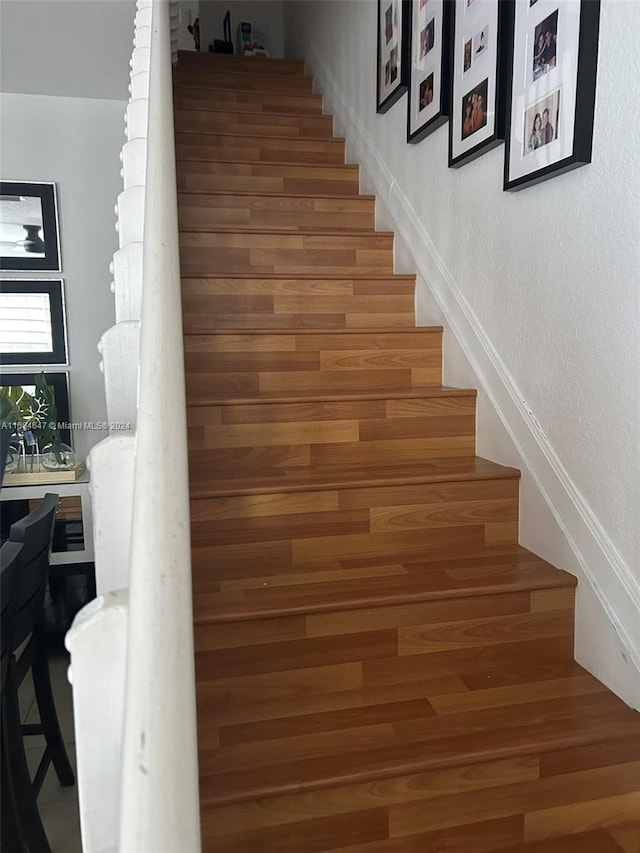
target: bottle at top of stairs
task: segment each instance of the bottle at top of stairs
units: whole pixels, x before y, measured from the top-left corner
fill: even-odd
[[[412,277],[393,273],[393,235],[375,231],[374,198],[358,194],[358,166],[345,164],[344,140],[337,138],[301,62],[180,53],[174,83],[191,489],[193,571],[203,847],[206,851],[292,853],[412,853],[506,851],[537,853],[638,853],[640,833],[640,719],[573,660],[574,579],[518,545],[518,472],[475,456],[475,391],[441,386],[442,328],[415,328]]]

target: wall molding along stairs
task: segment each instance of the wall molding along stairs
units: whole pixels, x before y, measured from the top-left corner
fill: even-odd
[[[312,44],[309,64],[317,90],[325,96],[325,109],[335,116],[340,134],[346,137],[349,148],[393,220],[396,233],[410,249],[414,265],[442,311],[445,323],[460,344],[476,377],[513,443],[523,475],[540,495],[550,515],[542,529],[556,526],[565,543],[556,543],[555,552],[564,552],[564,568],[579,578],[583,585],[576,602],[576,659],[634,708],[640,708],[640,585],[564,467],[516,384],[465,298],[411,204],[399,187],[376,147],[343,94],[340,87]],[[549,559],[553,543],[540,539],[539,535],[530,541],[523,537],[523,544]]]

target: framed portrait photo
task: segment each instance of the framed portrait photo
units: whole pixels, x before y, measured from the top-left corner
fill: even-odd
[[[506,61],[505,37],[508,31],[510,4],[494,0],[454,0],[451,29],[451,112],[449,124],[449,167],[459,167],[503,142],[505,129],[505,77],[504,68]]]
[[[19,279],[15,280],[0,280],[0,365],[39,365],[67,363],[66,331],[64,307],[63,284],[62,280],[44,279]]]
[[[515,0],[513,23],[512,52],[509,80],[504,175],[504,190],[518,190],[591,162],[596,82],[600,6],[599,0]]]
[[[58,221],[55,186],[53,183],[42,183],[3,181],[0,184],[0,269],[16,271],[60,271],[60,255]]]
[[[408,14],[409,0],[378,0],[377,6],[378,22],[377,65],[377,113],[385,113],[406,92],[408,80]]]
[[[415,144],[442,125],[449,118],[449,64],[451,0],[411,0],[410,15],[410,32],[409,87],[407,129],[407,141]]]

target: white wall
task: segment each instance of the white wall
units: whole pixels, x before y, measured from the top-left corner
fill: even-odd
[[[0,76],[2,92],[7,92],[126,100],[129,80],[129,60],[131,55],[135,9],[135,0],[0,0]]]
[[[199,0],[179,0],[180,19],[178,33],[178,42],[177,46],[178,50],[195,50],[195,44],[193,36],[187,28],[199,17],[200,11],[200,5]]]
[[[48,181],[57,183],[62,265],[62,277],[65,286],[68,344],[69,371],[71,416],[74,421],[107,421],[103,377],[98,368],[100,358],[96,346],[102,334],[115,320],[108,265],[117,246],[114,210],[115,199],[122,188],[118,155],[124,136],[123,114],[127,103],[121,101],[10,94],[2,93],[0,97],[1,126],[0,137],[2,178],[7,180]],[[103,431],[75,431],[74,445],[81,458],[85,458],[90,447],[108,434]],[[48,277],[41,273],[32,277]]]
[[[234,52],[238,51],[238,40],[237,35],[238,27],[241,22],[248,22],[252,24],[252,39],[265,45],[272,57],[280,58],[284,56],[283,0],[201,0],[200,9],[200,19],[203,51],[207,51],[209,45],[215,39],[223,39],[223,18],[228,9],[231,13],[232,38],[234,45]]]
[[[305,58],[340,132],[348,137],[350,158],[364,166],[366,189],[376,192],[380,201],[378,227],[393,227],[398,232],[397,270],[419,270],[418,322],[445,322],[445,382],[481,385],[478,452],[523,468],[521,542],[579,576],[577,657],[630,702],[640,706],[640,550],[638,538],[640,513],[640,212],[640,125],[628,120],[632,106],[628,83],[639,78],[640,3],[629,0],[603,0],[593,164],[516,194],[502,193],[502,146],[459,170],[447,169],[447,125],[413,147],[406,144],[406,97],[383,116],[376,115],[376,3],[355,0],[285,3],[285,44],[287,57]]]

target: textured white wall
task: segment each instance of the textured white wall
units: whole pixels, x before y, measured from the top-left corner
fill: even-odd
[[[62,264],[61,276],[65,285],[69,366],[69,373],[71,416],[74,421],[107,421],[103,377],[98,368],[100,357],[95,347],[103,332],[115,322],[114,299],[110,289],[109,261],[118,244],[113,209],[118,192],[122,191],[118,154],[124,138],[123,119],[126,103],[119,101],[10,94],[0,94],[2,169],[2,179],[32,181],[51,181],[57,184]],[[108,434],[103,431],[75,431],[74,446],[83,459],[91,446]],[[32,277],[48,277],[41,273]]]
[[[576,557],[595,588],[604,588],[608,618],[619,619],[630,645],[640,651],[640,620],[634,608],[640,600],[640,212],[640,124],[633,120],[632,90],[639,79],[640,4],[632,0],[602,0],[599,70],[592,165],[515,194],[502,193],[503,146],[458,170],[447,169],[447,125],[416,146],[406,145],[406,97],[383,116],[376,115],[376,3],[365,0],[294,2],[285,3],[285,45],[287,56],[305,58],[357,159],[364,161],[376,192],[395,217],[392,223],[381,208],[380,224],[395,226],[409,247],[406,268],[419,266],[437,296],[437,304],[425,289],[417,294],[420,322],[450,321],[490,395],[506,415],[507,427],[535,473],[532,480],[524,476],[523,541],[573,571]],[[506,434],[498,441],[479,419],[479,451],[505,462],[515,459]],[[554,507],[555,522],[540,501],[525,496],[532,490],[548,494]],[[452,384],[463,374],[449,359],[447,380]],[[561,540],[572,543],[572,557]]]

